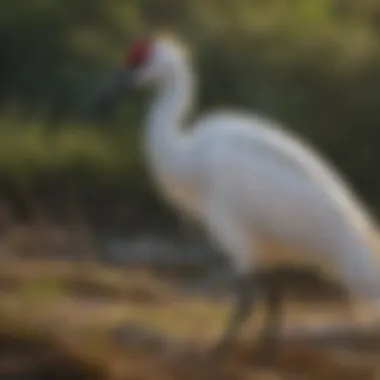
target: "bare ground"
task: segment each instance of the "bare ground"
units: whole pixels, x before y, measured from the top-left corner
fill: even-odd
[[[329,335],[323,327],[322,335],[310,336],[310,327],[306,338],[301,333],[281,337],[278,357],[273,367],[264,367],[255,338],[264,318],[263,311],[260,306],[249,324],[242,332],[241,340],[223,360],[213,360],[209,353],[209,349],[222,330],[228,316],[231,304],[230,299],[209,299],[179,295],[170,284],[159,281],[144,271],[105,269],[93,264],[8,259],[1,262],[0,269],[0,379],[49,379],[202,380],[232,380],[237,379],[278,380],[282,379],[369,380],[380,378],[380,339],[374,332],[338,333],[335,328]],[[286,327],[304,324],[319,326],[324,323],[342,323],[346,317],[344,308],[336,300],[314,303],[289,300],[286,312]]]

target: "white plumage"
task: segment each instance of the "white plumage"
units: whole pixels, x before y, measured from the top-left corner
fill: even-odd
[[[271,259],[260,251],[260,246],[275,241],[287,247],[287,256],[276,255],[276,260],[291,259],[292,247],[297,255],[297,260],[318,264],[340,276],[346,285],[354,291],[366,296],[376,291],[379,285],[372,247],[370,241],[376,234],[376,224],[339,174],[309,146],[276,123],[263,117],[237,111],[219,111],[202,117],[189,128],[183,129],[182,123],[190,110],[193,97],[195,81],[190,61],[182,46],[168,38],[158,38],[152,46],[146,63],[135,71],[138,84],[155,83],[158,93],[148,116],[145,149],[148,164],[163,194],[178,208],[202,224],[226,254],[230,256],[232,265],[240,272],[249,271]]]
[[[145,59],[133,68],[133,81],[135,85],[154,85],[157,93],[146,122],[144,149],[146,153],[147,163],[155,180],[163,195],[182,212],[186,213],[204,226],[211,238],[229,258],[237,273],[242,276],[256,270],[258,266],[288,260],[319,265],[340,278],[352,292],[365,297],[377,297],[379,288],[378,274],[374,252],[369,240],[376,235],[376,224],[335,170],[310,147],[275,122],[259,116],[237,111],[220,111],[203,116],[189,128],[182,128],[193,101],[195,78],[187,52],[181,45],[166,37],[161,37],[148,44]],[[265,250],[273,242],[279,247],[286,247],[286,252],[273,255],[273,249]]]

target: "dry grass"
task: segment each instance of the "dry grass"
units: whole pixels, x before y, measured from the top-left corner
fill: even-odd
[[[375,380],[380,373],[380,364],[377,359],[378,352],[365,353],[361,350],[339,350],[290,339],[282,341],[275,368],[263,368],[260,364],[260,351],[255,343],[244,340],[232,349],[225,361],[212,361],[207,350],[222,330],[228,316],[230,300],[213,300],[180,296],[169,285],[157,280],[144,271],[119,271],[107,269],[88,263],[76,264],[60,262],[9,260],[0,264],[0,378],[6,379],[9,374],[24,371],[30,379],[41,378],[42,372],[47,379],[77,379],[174,380],[214,380],[255,379],[260,380],[291,379],[352,380]],[[289,302],[286,313],[288,324],[302,322],[319,322],[325,319],[338,321],[345,317],[340,305],[316,305],[312,308],[307,304]],[[241,336],[254,337],[262,322],[263,312],[261,307]],[[124,326],[122,334],[118,328]]]

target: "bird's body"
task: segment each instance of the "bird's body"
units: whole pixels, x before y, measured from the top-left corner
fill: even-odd
[[[234,217],[240,230],[244,230],[252,246],[249,257],[242,258],[241,271],[275,266],[286,262],[316,266],[348,287],[352,287],[352,291],[364,294],[370,289],[361,289],[356,286],[356,276],[362,277],[363,284],[372,277],[376,256],[373,250],[372,240],[376,235],[376,226],[371,217],[343,179],[326,161],[307,144],[271,120],[248,113],[221,111],[202,117],[183,138],[183,159],[174,162],[180,166],[178,171],[165,173],[157,178],[163,193],[176,207],[204,226],[213,235],[213,228],[209,222],[214,218],[208,205],[217,200],[216,208],[223,211],[225,218]],[[215,239],[222,247],[226,244],[222,236],[216,235]],[[240,261],[228,250],[233,263]],[[349,261],[355,266],[344,268],[344,264]]]
[[[162,80],[158,86],[158,94],[149,114],[146,131],[145,150],[148,167],[163,195],[178,209],[191,217],[205,227],[211,237],[230,258],[237,271],[241,273],[254,270],[261,266],[272,266],[287,261],[294,263],[316,265],[330,274],[338,275],[345,285],[353,291],[365,296],[374,292],[377,285],[374,262],[375,258],[369,238],[376,234],[376,227],[371,217],[338,173],[310,146],[276,122],[248,112],[223,110],[206,114],[184,130],[181,125],[190,110],[193,98],[194,76],[189,62],[180,56],[171,69],[166,81]],[[167,41],[169,52],[177,46]]]
[[[257,115],[238,111],[218,111],[199,118],[191,127],[182,128],[192,105],[195,81],[191,64],[181,46],[169,39],[163,38],[156,41],[144,51],[140,46],[132,55],[132,64],[138,63],[135,76],[139,84],[154,83],[157,93],[146,122],[144,145],[147,165],[161,193],[177,208],[199,222],[228,257],[237,274],[243,279],[263,265],[272,265],[289,260],[293,263],[315,264],[340,277],[344,285],[354,293],[367,297],[375,297],[380,289],[373,248],[369,240],[376,232],[376,224],[338,173],[308,145],[275,122]],[[246,316],[252,302],[252,296],[244,295],[248,282],[242,280],[241,294],[233,324],[226,335],[232,337],[236,327]],[[287,248],[281,252],[273,251],[273,246]]]

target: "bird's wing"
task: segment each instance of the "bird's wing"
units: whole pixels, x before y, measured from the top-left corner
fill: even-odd
[[[223,218],[232,218],[239,221],[239,230],[246,231],[248,235],[259,236],[259,240],[275,240],[292,247],[300,248],[302,252],[309,251],[310,255],[302,255],[306,258],[320,262],[326,262],[328,267],[337,269],[337,274],[354,289],[367,293],[377,287],[377,259],[369,239],[376,234],[376,224],[369,213],[360,202],[337,170],[314,149],[289,132],[269,121],[258,117],[244,117],[239,114],[222,114],[202,121],[203,133],[199,133],[204,143],[198,152],[203,154],[208,149],[207,160],[200,160],[206,167],[206,184],[209,194],[208,199],[216,203],[215,209],[224,209]]]
[[[217,158],[213,171],[221,171],[218,176],[224,183],[218,185],[220,189],[228,189],[228,197],[235,193],[234,199],[239,198],[244,208],[251,209],[258,214],[258,207],[263,215],[270,216],[270,209],[282,223],[289,217],[298,217],[300,225],[303,219],[309,214],[322,223],[330,217],[332,226],[334,220],[349,220],[358,228],[362,230],[372,230],[374,225],[372,218],[337,170],[330,164],[311,146],[280,126],[266,119],[256,116],[245,116],[229,114],[223,114],[215,117],[210,124],[218,125],[219,131],[214,133],[215,140],[220,139],[216,154]],[[295,229],[298,223],[294,223]],[[288,224],[293,222],[289,219]]]

